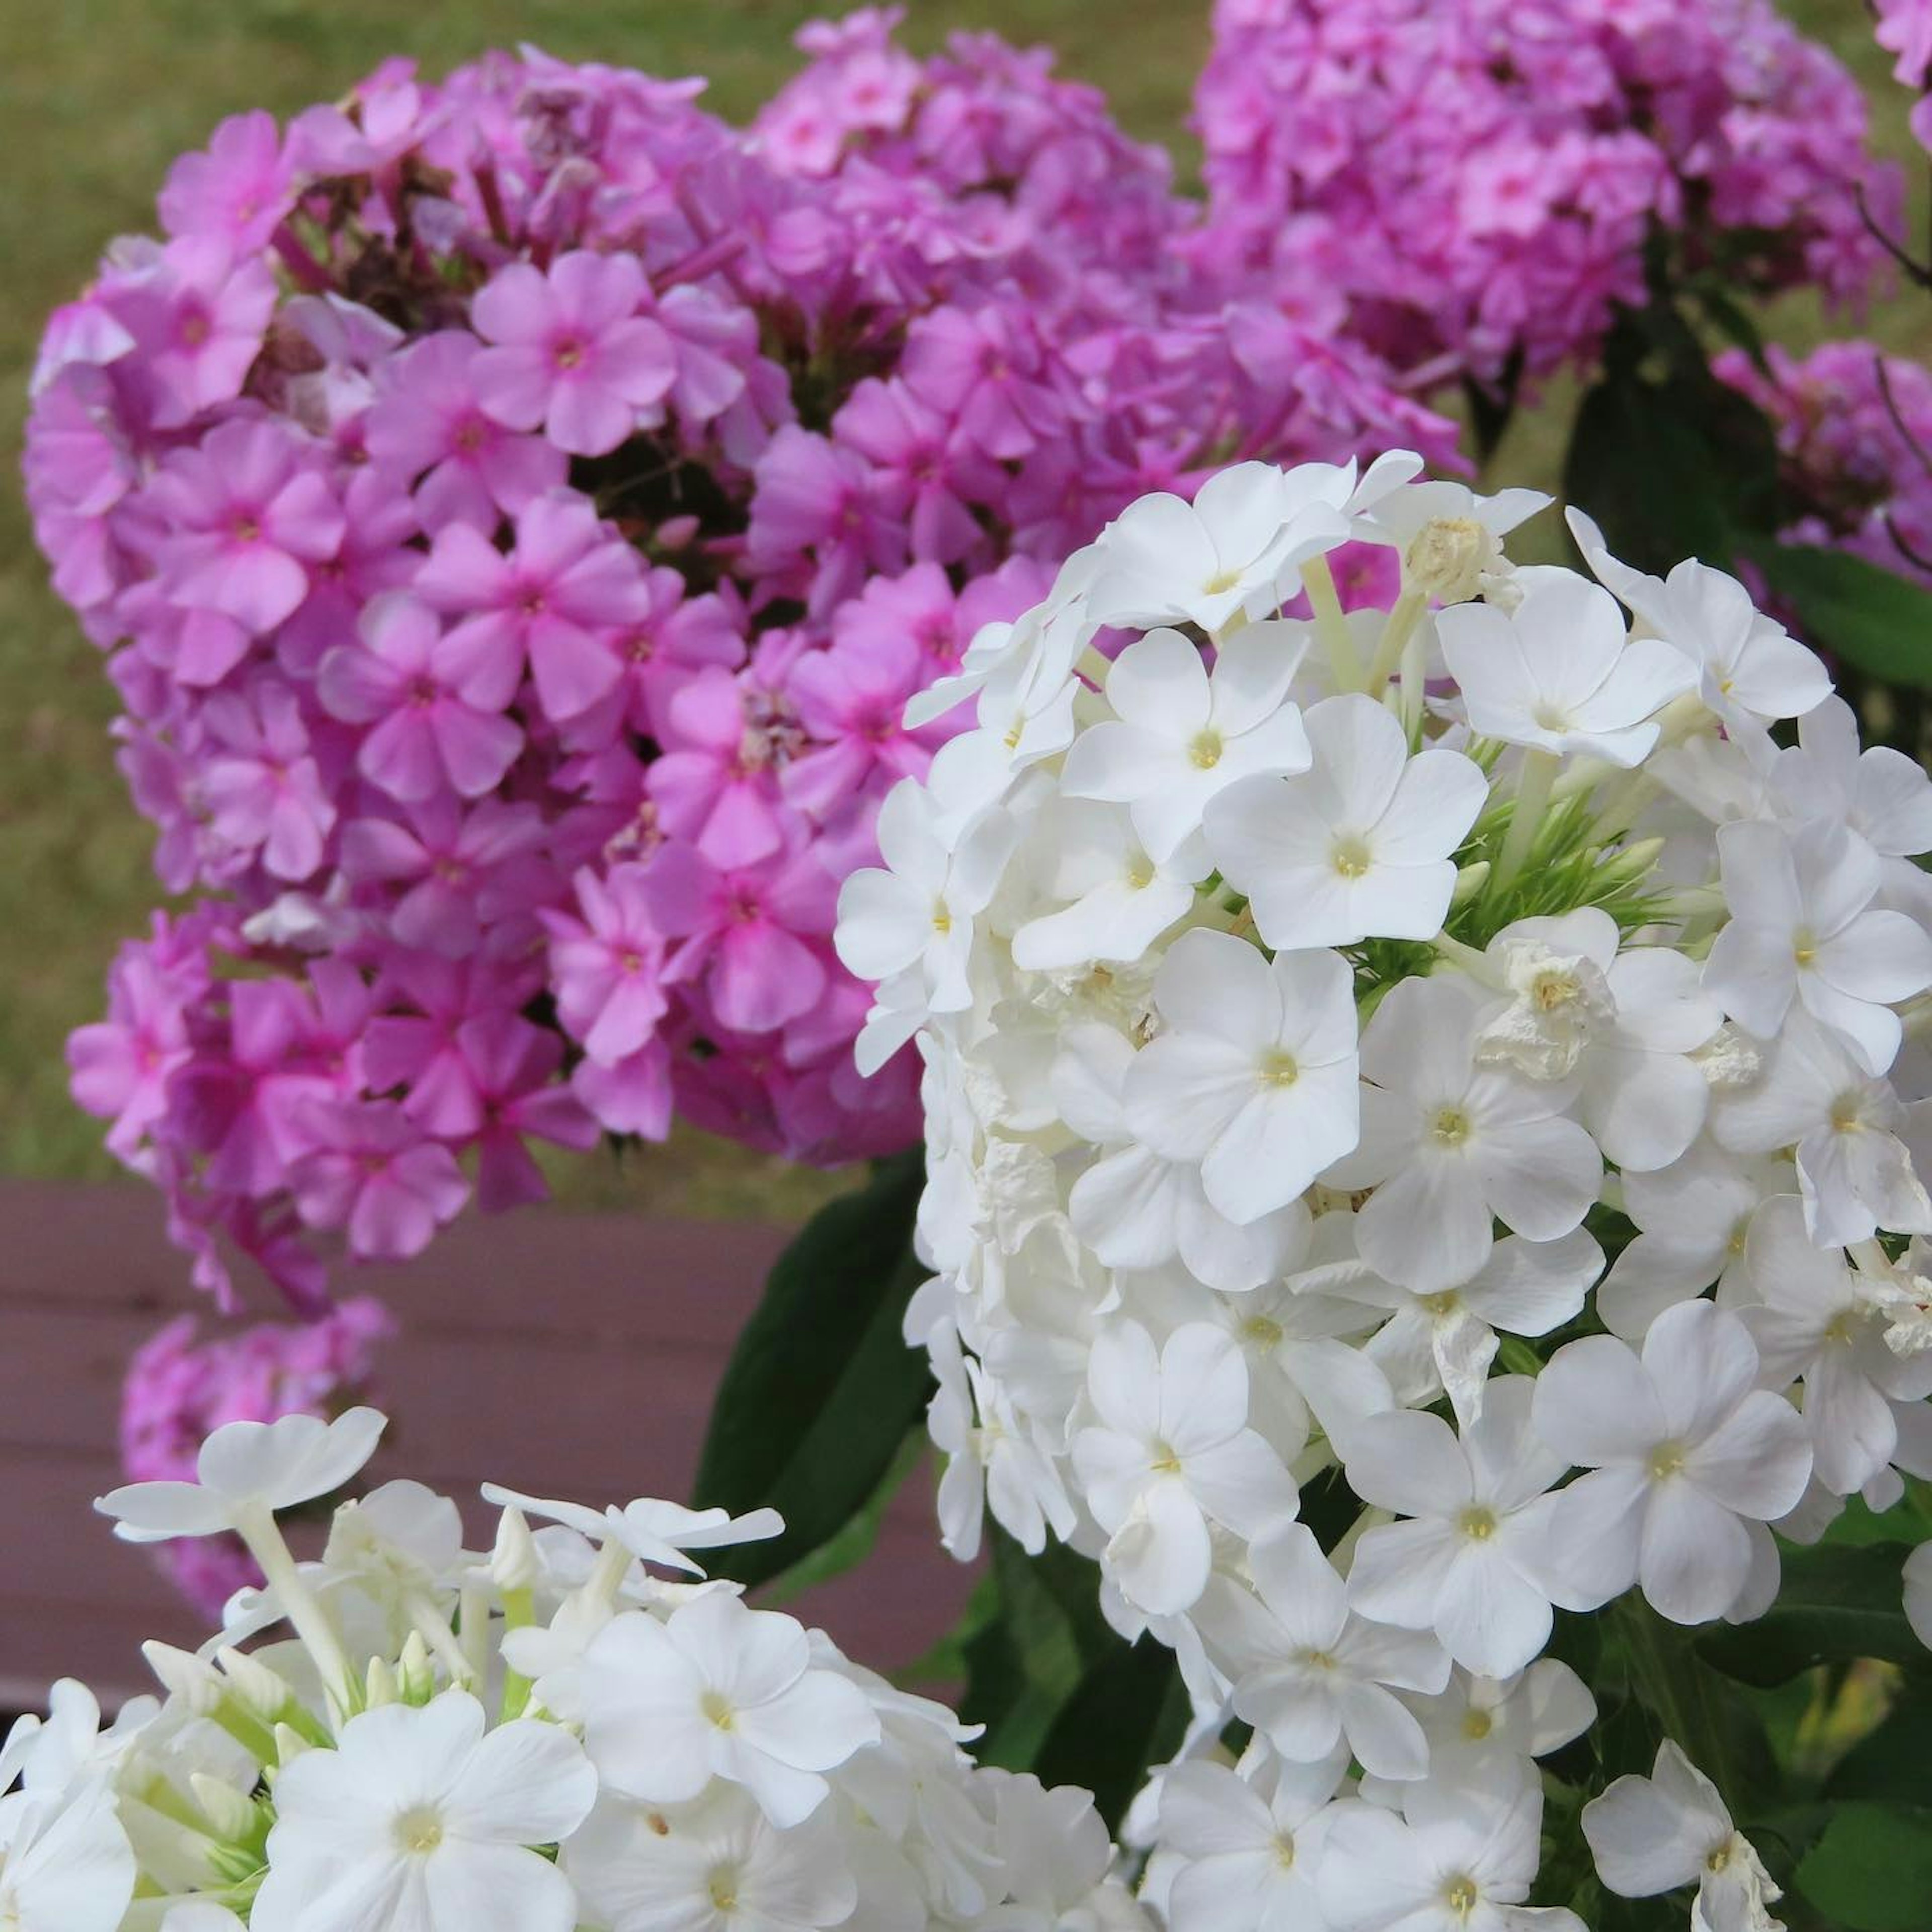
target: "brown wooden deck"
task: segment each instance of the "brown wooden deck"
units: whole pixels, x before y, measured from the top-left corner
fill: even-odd
[[[386,1352],[385,1396],[395,1420],[374,1473],[410,1474],[467,1499],[482,1479],[590,1503],[687,1493],[712,1396],[730,1348],[786,1232],[771,1227],[530,1210],[494,1220],[466,1218],[408,1268],[368,1268],[343,1281],[387,1297],[403,1331]],[[35,1707],[54,1676],[80,1676],[111,1701],[149,1685],[136,1646],[146,1636],[191,1645],[206,1633],[144,1553],[115,1541],[90,1501],[119,1479],[114,1443],[120,1378],[130,1352],[164,1322],[193,1305],[182,1261],[164,1239],[159,1202],[142,1187],[0,1184],[0,1709]],[[928,1482],[916,1478],[896,1498],[868,1562],[787,1606],[825,1628],[856,1658],[888,1669],[918,1657],[956,1618],[971,1580],[938,1548]]]

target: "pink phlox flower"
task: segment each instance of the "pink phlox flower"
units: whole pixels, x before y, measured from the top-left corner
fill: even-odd
[[[273,424],[237,420],[213,430],[197,447],[180,448],[168,459],[149,486],[154,508],[167,518],[171,531],[160,552],[166,594],[184,608],[214,610],[256,634],[271,630],[293,613],[308,592],[310,565],[334,554],[346,531],[344,515],[328,482],[302,442]]]
[[[640,312],[650,296],[644,272],[634,257],[578,249],[560,255],[545,272],[525,262],[503,267],[473,298],[471,314],[476,333],[493,346],[477,358],[474,371],[479,401],[487,412],[513,430],[544,428],[554,445],[573,454],[596,456],[614,450],[639,428],[656,426],[677,374],[676,350],[661,322]]]
[[[312,676],[326,650],[356,631],[363,611],[381,593],[406,586],[422,562],[420,553],[410,545],[417,531],[414,507],[391,479],[365,467],[350,473],[341,496],[345,530],[334,553],[310,562],[308,597],[275,634],[275,656],[284,669],[296,678]]]
[[[649,614],[651,592],[638,554],[602,522],[587,500],[566,489],[532,500],[517,520],[514,548],[506,555],[465,524],[443,528],[416,579],[416,590],[429,604],[458,619],[446,643],[466,699],[485,710],[500,710],[511,703],[527,667],[545,716],[554,722],[574,718],[608,694],[623,675],[610,634],[643,620]]]
[[[956,433],[950,419],[916,399],[904,383],[871,379],[860,384],[832,420],[832,434],[841,445],[857,451],[874,469],[872,498],[881,510],[904,524],[914,559],[945,564],[958,561],[983,543],[983,532],[970,505],[998,502],[1006,479],[1001,470]]]
[[[664,752],[649,768],[646,784],[664,831],[673,838],[690,842],[713,865],[728,867],[754,862],[778,848],[784,837],[772,737],[754,719],[746,690],[737,676],[719,669],[698,672],[679,688],[664,707],[658,726]]]
[[[614,867],[602,878],[589,866],[579,870],[574,880],[578,911],[549,910],[541,915],[550,936],[550,972],[561,1023],[593,1062],[612,1067],[646,1045],[670,1005],[662,980],[666,942],[646,866],[629,864]]]
[[[398,894],[388,914],[388,932],[400,944],[455,958],[466,958],[486,943],[499,951],[530,938],[530,931],[504,930],[505,922],[538,906],[551,891],[551,872],[544,855],[547,830],[536,808],[488,797],[466,808],[452,796],[439,794],[408,808],[405,818],[369,817],[351,821],[343,830],[343,873],[355,884],[381,883]]]
[[[260,350],[278,294],[274,274],[259,256],[236,257],[226,243],[197,235],[170,242],[137,276],[103,285],[116,318],[134,336],[141,349],[152,422],[160,429],[178,428],[199,414],[237,398]]]
[[[370,781],[405,803],[428,799],[446,785],[466,799],[494,790],[523,747],[524,732],[513,720],[464,699],[458,686],[472,667],[471,654],[453,646],[433,611],[412,596],[398,591],[380,596],[369,604],[359,627],[361,644],[338,646],[326,655],[318,667],[316,692],[328,712],[345,722],[374,725],[357,751],[357,766]]]
[[[819,619],[858,590],[870,572],[896,572],[904,566],[904,536],[899,526],[876,502],[873,471],[856,453],[798,428],[788,426],[776,433],[757,464],[755,491],[746,540],[747,562],[779,592],[803,597],[813,617]]]
[[[310,1148],[290,1168],[287,1182],[298,1211],[310,1227],[346,1229],[350,1252],[358,1259],[407,1259],[423,1251],[439,1227],[454,1219],[468,1196],[469,1187],[448,1147],[425,1136],[394,1102],[340,1100],[310,1104],[302,1124]]]
[[[265,869],[279,879],[296,882],[309,878],[320,866],[337,812],[314,758],[300,704],[293,690],[272,678],[259,680],[248,694],[224,692],[212,698],[203,716],[208,730],[224,749],[206,765],[202,795],[218,833],[238,848],[258,851]]]
[[[666,980],[697,985],[720,1024],[733,1031],[754,1035],[776,1029],[814,1006],[826,984],[825,944],[835,916],[837,885],[809,843],[796,834],[788,847],[758,863],[718,871],[693,861],[674,888],[674,855],[662,854],[656,865],[658,917],[665,933],[680,941],[666,962]]]
[[[266,244],[286,211],[293,173],[284,154],[280,134],[272,115],[258,110],[227,118],[216,128],[206,150],[183,154],[171,167],[157,205],[164,225],[172,236],[206,236],[220,239],[240,253],[255,250]]]
[[[486,1213],[546,1198],[548,1186],[525,1142],[533,1138],[581,1152],[596,1145],[602,1130],[577,1095],[558,1078],[564,1056],[560,1038],[514,1015],[482,1015],[465,1022],[458,1034],[458,1047],[469,1064],[480,1104],[481,1118],[474,1138],[478,1151],[477,1198]]]
[[[542,438],[511,431],[482,408],[476,374],[482,346],[465,330],[446,330],[422,338],[384,365],[378,380],[380,406],[371,412],[366,436],[369,459],[377,470],[413,488],[422,526],[433,534],[449,522],[466,522],[487,536],[504,515],[514,517],[534,498],[567,482],[568,457]]]

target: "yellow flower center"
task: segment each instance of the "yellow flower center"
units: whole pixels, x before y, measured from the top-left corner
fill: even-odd
[[[1216,766],[1222,757],[1225,748],[1223,739],[1220,733],[1209,727],[1196,734],[1188,747],[1190,760],[1198,768],[1203,770],[1211,770]]]
[[[430,1807],[418,1807],[404,1812],[397,1818],[394,1828],[396,1838],[403,1850],[418,1855],[434,1852],[442,1843],[445,1833],[440,1814]]]

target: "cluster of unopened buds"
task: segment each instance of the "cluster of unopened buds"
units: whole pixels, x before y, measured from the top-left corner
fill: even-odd
[[[1852,1496],[1882,1509],[1932,1468],[1932,1204],[1924,1180],[1932,897],[1912,856],[1932,848],[1932,780],[1898,752],[1864,749],[1821,663],[1719,570],[1686,562],[1661,580],[1620,564],[1582,515],[1570,527],[1592,573],[1512,564],[1504,539],[1546,500],[1416,480],[1420,460],[1398,453],[1370,466],[1234,466],[1195,496],[1144,498],[1066,564],[1052,592],[920,705],[965,704],[971,722],[881,813],[885,863],[846,884],[836,943],[879,993],[860,1052],[873,1065],[914,1038],[924,1058],[928,1168],[918,1240],[935,1278],[914,1298],[907,1334],[932,1354],[945,1540],[970,1557],[985,1510],[1030,1551],[1053,1534],[1097,1558],[1108,1617],[1175,1649],[1208,1747],[1234,1722],[1252,1732],[1240,1763],[1185,1762],[1149,1804],[1176,1927],[1258,1923],[1358,1932],[1576,1922],[1567,1909],[1530,1913],[1546,1781],[1573,1814],[1588,1794],[1535,1763],[1592,1726],[1592,1694],[1549,1645],[1555,1608],[1688,1624],[1760,1616],[1779,1592],[1778,1538],[1816,1539]],[[1702,1879],[1705,1924],[1762,1927],[1775,1888],[1676,1741],[1648,1782],[1594,1795],[1581,1815],[1605,1886],[1639,1892]],[[1382,608],[1340,608],[1328,557],[1347,541],[1386,546],[1401,583]],[[1923,1550],[1900,1582],[1929,1630]],[[1238,1882],[1252,1894],[1235,1918],[1213,1907]]]
[[[971,1736],[943,1706],[897,1690],[789,1616],[748,1607],[736,1584],[707,1580],[692,1553],[776,1534],[770,1510],[735,1519],[647,1499],[602,1510],[484,1489],[501,1512],[490,1548],[467,1550],[457,1504],[412,1480],[388,1480],[336,1510],[318,1558],[298,1561],[277,1517],[353,1480],[376,1448],[384,1418],[367,1408],[221,1428],[202,1446],[196,1480],[132,1485],[98,1504],[130,1541],[238,1534],[268,1580],[232,1601],[223,1629],[198,1653],[146,1647],[166,1696],[134,1700],[104,1729],[92,1694],[71,1679],[56,1685],[48,1718],[21,1720],[0,1746],[0,1924],[36,1932],[814,1932],[836,1926],[1131,1932],[1147,1922],[1113,1870],[1108,1837],[1087,1792],[974,1765],[961,1746]]]
[[[912,1068],[868,1088],[850,1065],[867,998],[830,950],[837,880],[869,854],[878,800],[953,728],[904,728],[901,712],[982,625],[1033,602],[1079,531],[1234,441],[1263,452],[1453,434],[1387,386],[1376,363],[1274,321],[1231,331],[1222,296],[1174,253],[1200,210],[1172,191],[1166,157],[1121,135],[1097,95],[983,40],[915,60],[878,11],[806,36],[814,64],[746,130],[700,111],[694,85],[526,55],[490,57],[431,85],[392,62],[334,107],[236,117],[174,167],[159,202],[165,238],[121,241],[45,338],[27,440],[28,496],[57,586],[104,649],[124,706],[121,758],[170,890],[207,896],[122,952],[106,1019],[72,1042],[76,1097],[111,1123],[110,1147],[163,1186],[202,1284],[223,1291],[237,1249],[308,1309],[324,1294],[316,1238],[338,1234],[353,1258],[413,1256],[472,1196],[494,1210],[544,1192],[534,1149],[666,1133],[674,1112],[758,1146],[830,1162],[904,1146],[917,1131]]]

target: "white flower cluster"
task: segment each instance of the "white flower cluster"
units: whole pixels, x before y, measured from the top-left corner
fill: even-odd
[[[70,1680],[56,1687],[50,1718],[23,1720],[0,1746],[0,1925],[20,1932],[921,1932],[931,1925],[1020,1932],[1129,1932],[1146,1921],[1112,1868],[1112,1846],[1088,1793],[973,1765],[950,1711],[895,1689],[789,1616],[748,1608],[734,1583],[706,1580],[688,1552],[776,1534],[770,1511],[736,1520],[648,1499],[602,1511],[487,1490],[502,1511],[492,1550],[467,1552],[455,1504],[415,1481],[391,1481],[336,1510],[319,1562],[296,1561],[275,1514],[339,1488],[373,1452],[384,1418],[363,1408],[327,1424],[306,1415],[223,1427],[202,1448],[198,1482],[137,1484],[100,1502],[131,1540],[238,1532],[269,1581],[231,1604],[229,1627],[199,1654],[148,1647],[166,1698],[139,1700],[104,1730],[94,1697]]]
[[[1174,1647],[1210,1741],[1232,1718],[1254,1732],[1238,1772],[1192,1763],[1166,1781],[1156,1872],[1180,1930],[1257,1924],[1356,1932],[1527,1923],[1542,1795],[1532,1761],[1588,1725],[1588,1692],[1546,1648],[1555,1607],[1588,1611],[1635,1588],[1675,1623],[1760,1615],[1779,1584],[1773,1534],[1814,1538],[1852,1493],[1883,1508],[1932,1465],[1932,1318],[1922,1025],[1932,1014],[1932,882],[1910,860],[1932,846],[1932,783],[1901,754],[1866,749],[1822,665],[1721,572],[1689,561],[1660,580],[1618,563],[1585,518],[1571,526],[1595,576],[1510,563],[1502,538],[1547,500],[1522,490],[1483,500],[1395,454],[1368,468],[1244,466],[1130,508],[1017,624],[986,632],[927,710],[972,700],[975,722],[885,804],[879,870],[848,883],[837,942],[847,964],[879,984],[862,1064],[915,1037],[925,1060],[928,1174],[918,1233],[935,1279],[914,1300],[908,1335],[932,1356],[945,1540],[962,1558],[978,1545],[983,1508],[1029,1550],[1052,1532],[1099,1559],[1109,1618]],[[1351,541],[1393,550],[1402,570],[1390,607],[1343,610],[1326,554]],[[1321,1541],[1300,1517],[1312,1483],[1348,1510]]]

